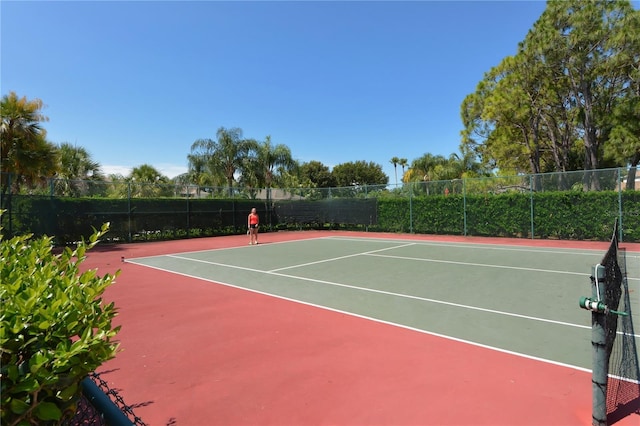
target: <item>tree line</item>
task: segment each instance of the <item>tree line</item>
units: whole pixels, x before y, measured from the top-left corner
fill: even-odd
[[[138,184],[166,184],[195,185],[199,187],[224,187],[230,196],[235,190],[252,191],[277,187],[289,188],[306,187],[329,187],[363,185],[387,185],[388,178],[379,164],[362,160],[338,164],[331,169],[319,161],[300,163],[293,158],[290,148],[286,145],[273,143],[268,135],[263,142],[244,137],[241,128],[219,128],[214,139],[199,139],[193,142],[190,152],[187,156],[188,172],[170,179],[151,165],[143,164],[133,168],[129,175],[105,175],[99,162],[94,160],[89,152],[83,147],[64,142],[57,145],[47,140],[47,134],[43,124],[49,120],[42,112],[43,100],[19,97],[14,91],[2,97],[1,104],[2,124],[0,128],[1,144],[1,180],[3,194],[46,189],[48,178],[55,178],[56,192],[67,195],[78,195],[85,192],[81,188],[89,182],[134,182]],[[123,191],[124,185],[114,191]]]
[[[338,164],[331,169],[319,161],[299,162],[294,160],[290,148],[284,144],[274,144],[269,135],[262,141],[244,137],[241,128],[229,128],[220,127],[216,134],[216,139],[198,139],[192,145],[188,160],[188,172],[177,178],[180,183],[209,187],[225,186],[231,195],[234,188],[238,186],[246,190],[280,188],[353,186],[354,185],[386,185],[389,181],[380,164],[363,160]]]
[[[91,182],[108,182],[115,183],[105,195],[119,197],[126,195],[131,189],[126,183],[193,185],[203,189],[224,188],[228,195],[233,195],[239,191],[251,195],[262,189],[281,188],[327,188],[374,185],[385,186],[390,183],[380,164],[363,160],[342,163],[330,168],[319,161],[300,162],[295,160],[289,147],[283,144],[274,143],[269,135],[262,141],[244,137],[242,129],[219,127],[214,138],[205,138],[194,141],[187,156],[188,172],[170,179],[151,165],[143,164],[133,168],[129,175],[104,174],[100,165],[84,147],[64,142],[57,145],[47,140],[44,124],[49,119],[42,113],[43,103],[40,99],[28,99],[10,91],[1,101],[2,118],[1,137],[2,193],[40,190],[49,191],[49,178],[55,178],[55,194],[74,196],[88,194],[87,187]],[[426,153],[409,164],[406,158],[393,157],[390,161],[395,167],[395,184],[398,184],[397,166],[401,167],[401,182],[434,181],[489,175],[476,160],[470,150],[463,154],[452,154],[448,157]],[[162,195],[145,186],[138,186],[136,196]]]
[[[390,180],[378,163],[363,160],[341,163],[331,169],[320,161],[297,162],[288,146],[274,143],[269,135],[262,141],[244,137],[242,129],[219,127],[214,138],[205,138],[194,141],[187,156],[188,172],[170,179],[151,165],[143,164],[133,168],[129,175],[104,174],[101,166],[84,147],[65,142],[57,144],[48,141],[43,123],[49,120],[42,112],[43,100],[20,97],[12,91],[1,100],[2,118],[2,192],[49,191],[49,178],[54,178],[56,194],[75,196],[89,193],[88,186],[91,182],[107,182],[116,183],[104,195],[117,197],[124,196],[132,187],[126,183],[193,185],[203,189],[223,188],[230,197],[239,191],[250,195],[261,189],[282,188],[328,188],[373,185],[386,186]],[[405,183],[413,180],[432,181],[476,176],[481,173],[480,165],[468,153],[464,157],[454,153],[448,158],[438,155],[426,154],[409,164],[407,159],[394,157],[390,160],[396,170],[395,183],[398,184],[397,165],[402,168],[401,180]],[[136,196],[162,195],[146,187],[137,185]]]
[[[205,138],[194,141],[187,156],[188,172],[170,179],[151,165],[143,164],[133,168],[129,175],[105,175],[100,165],[84,147],[64,142],[57,145],[48,141],[43,123],[49,120],[42,112],[43,100],[20,97],[12,91],[1,100],[2,118],[2,192],[11,191],[15,193],[37,189],[48,191],[48,178],[55,178],[55,193],[73,196],[87,194],[87,185],[91,182],[194,185],[200,188],[224,188],[229,196],[240,190],[250,194],[262,189],[281,188],[327,188],[372,185],[386,186],[390,181],[379,163],[362,160],[342,163],[330,168],[319,161],[297,162],[288,146],[274,143],[269,135],[262,141],[244,137],[242,129],[219,127],[214,138]],[[443,180],[478,174],[479,164],[468,155],[461,157],[454,153],[448,158],[437,155],[425,154],[410,165],[405,158],[392,157],[391,163],[402,168],[402,181],[421,180]],[[130,186],[116,185],[105,195],[117,197],[125,195]],[[146,187],[138,187],[138,196],[159,195]],[[396,185],[398,180],[396,169]]]
[[[636,168],[640,160],[640,11],[634,10],[629,0],[549,0],[545,10],[519,45],[515,55],[506,57],[483,76],[475,91],[464,99],[461,106],[462,132],[460,151],[448,157],[427,153],[409,163],[406,158],[391,157],[397,185],[400,165],[402,182],[447,180],[495,175],[534,174],[629,166],[628,188],[633,188]],[[28,99],[11,92],[2,98],[1,150],[2,192],[37,188],[45,178],[55,177],[63,193],[73,193],[73,180],[190,184],[202,187],[224,187],[231,194],[234,190],[309,187],[321,188],[360,185],[387,185],[389,181],[380,164],[363,160],[338,164],[331,169],[319,161],[301,163],[294,160],[289,146],[272,142],[270,135],[262,141],[244,137],[242,129],[220,127],[214,137],[195,140],[187,156],[188,172],[170,180],[148,163],[133,168],[129,176],[105,175],[86,149],[67,143],[56,145],[48,141],[43,124],[49,119],[42,113],[43,103],[40,99]],[[585,188],[598,189],[598,180],[594,178],[585,182]]]
[[[572,0],[551,0],[542,14],[519,45],[515,55],[507,57],[486,73],[474,92],[464,99],[461,110],[464,127],[462,146],[477,155],[485,166],[515,173],[533,174],[579,170],[591,171],[600,168],[631,166],[627,182],[632,187],[640,157],[640,11],[634,10],[630,2],[625,0],[600,0],[594,1]],[[598,189],[597,178],[586,183],[593,189]]]

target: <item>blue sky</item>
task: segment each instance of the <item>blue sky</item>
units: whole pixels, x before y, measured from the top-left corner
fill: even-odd
[[[542,1],[307,2],[125,1],[14,2],[0,1],[1,25],[1,91],[44,100],[48,139],[54,143],[69,142],[86,148],[107,173],[128,173],[131,167],[149,163],[171,178],[185,171],[190,147],[197,138],[214,138],[218,127],[240,127],[245,137],[263,140],[269,134],[273,143],[287,144],[298,161],[318,160],[330,167],[345,162],[363,160],[381,164],[391,183],[395,183],[394,170],[389,160],[395,155],[412,161],[426,153],[446,155],[459,152],[461,124],[460,105],[466,95],[472,93],[485,72],[513,53],[546,6]]]

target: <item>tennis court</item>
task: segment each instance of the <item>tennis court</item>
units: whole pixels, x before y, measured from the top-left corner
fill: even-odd
[[[483,397],[490,411],[510,411],[492,393],[503,369],[510,370],[524,361],[528,380],[550,380],[544,368],[552,368],[585,383],[580,391],[560,383],[543,384],[545,394],[556,396],[553,392],[578,393],[581,398],[590,396],[591,340],[591,314],[577,307],[579,296],[590,296],[590,269],[602,259],[602,249],[549,247],[456,241],[436,241],[398,236],[379,237],[355,233],[308,234],[296,239],[264,234],[259,246],[247,246],[245,238],[227,236],[228,246],[190,251],[164,249],[151,256],[136,256],[135,249],[127,254],[123,268],[123,278],[131,267],[155,279],[157,288],[172,288],[176,303],[186,293],[193,295],[207,287],[227,290],[226,297],[257,297],[256,304],[278,303],[279,309],[303,309],[307,312],[323,312],[349,324],[356,321],[413,339],[428,339],[429,350],[416,356],[422,362],[450,370],[449,386],[404,398],[436,402],[441,392],[462,394],[468,378],[455,377],[458,367],[448,366],[446,357],[452,357],[450,351],[463,354],[450,361],[464,363],[481,378],[486,373],[489,382],[479,386],[488,393]],[[289,410],[299,413],[280,419],[272,413],[260,418],[259,412],[236,417],[211,413],[211,424],[365,424],[460,424],[460,417],[442,415],[434,408],[416,416],[351,416],[352,422],[326,415],[317,421],[299,414],[306,408],[294,405]],[[465,424],[542,424],[564,424],[541,417],[482,417],[476,407],[476,416],[470,413]],[[626,268],[633,306],[640,306],[640,252],[627,251]],[[317,317],[307,322],[294,321],[292,336],[305,336],[299,345],[310,345]],[[302,366],[286,380],[294,383],[297,376],[312,376],[319,371],[317,365]],[[583,406],[571,407],[573,420],[585,415],[583,424],[590,424],[589,400]],[[222,328],[226,327],[219,312],[208,311]],[[465,402],[457,400],[451,405],[464,411]],[[191,362],[187,352],[184,361],[196,369],[198,361]],[[271,334],[272,344],[287,336]],[[394,344],[388,337],[381,337],[381,345]],[[634,330],[640,330],[638,319],[634,317]],[[206,400],[207,395],[198,395],[195,400]],[[244,397],[240,395],[225,395],[230,399]],[[635,334],[636,346],[640,345],[640,336]],[[526,399],[520,402],[524,408],[530,403]],[[400,383],[393,390],[403,389]],[[163,284],[156,283],[163,276]]]
[[[128,262],[246,289],[397,325],[587,369],[591,368],[591,353],[584,348],[591,335],[590,315],[577,307],[579,295],[589,295],[589,272],[602,256],[601,251],[512,247],[476,244],[439,243],[342,237],[329,237],[297,241],[132,259]],[[640,271],[639,256],[627,256],[629,271]],[[634,291],[634,306],[640,306],[638,291]],[[640,280],[630,277],[630,282],[637,288]],[[640,330],[637,320],[634,329]]]

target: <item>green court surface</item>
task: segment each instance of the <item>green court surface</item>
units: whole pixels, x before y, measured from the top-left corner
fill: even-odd
[[[578,307],[580,296],[591,296],[590,270],[602,259],[603,251],[455,243],[427,242],[414,240],[328,237],[132,259],[128,262],[266,294],[484,346],[588,370],[591,366],[591,313]],[[640,307],[640,255],[636,251],[625,255],[631,306]],[[638,312],[634,312],[635,342],[640,347]]]

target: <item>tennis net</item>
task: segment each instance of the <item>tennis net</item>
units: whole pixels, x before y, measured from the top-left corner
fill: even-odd
[[[640,372],[635,333],[632,318],[632,309],[626,271],[626,261],[625,250],[619,247],[617,222],[616,222],[611,243],[600,264],[605,269],[604,288],[604,303],[609,309],[604,316],[604,326],[606,334],[606,348],[609,360],[606,396],[607,422],[611,424],[633,413],[640,414]],[[627,315],[619,315],[611,311],[623,312]]]

